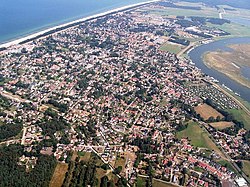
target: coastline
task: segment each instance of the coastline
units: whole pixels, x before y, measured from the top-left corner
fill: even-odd
[[[250,82],[247,78],[242,75],[242,66],[241,68],[239,64],[232,62],[234,61],[229,59],[233,59],[234,54],[237,52],[237,49],[233,49],[232,47],[232,51],[218,51],[220,50],[214,51],[209,51],[203,54],[202,58],[203,62],[208,68],[213,69],[221,73],[238,83],[250,89]],[[227,47],[231,49],[230,45],[229,45],[225,47]],[[222,59],[218,59],[218,57],[220,58]],[[245,44],[248,45],[250,44]]]
[[[90,16],[85,17],[66,23],[55,26],[38,32],[33,33],[23,37],[4,43],[0,44],[0,50],[2,47],[2,49],[10,47],[14,45],[25,43],[41,37],[43,37],[53,33],[59,32],[68,28],[73,27],[81,23],[94,19],[118,12],[123,11],[134,8],[138,6],[142,6],[148,4],[160,1],[161,0],[149,0],[151,1],[147,1],[130,5],[128,5],[117,8]]]

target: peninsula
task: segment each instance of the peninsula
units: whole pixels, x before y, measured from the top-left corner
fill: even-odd
[[[233,50],[228,52],[222,51],[218,51],[206,53],[204,56],[204,61],[205,65],[218,71],[224,74],[233,80],[249,88],[250,88],[250,72],[247,72],[247,70],[250,70],[250,44],[236,44],[232,45],[228,46]]]

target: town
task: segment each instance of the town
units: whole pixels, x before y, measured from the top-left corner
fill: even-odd
[[[6,128],[1,129],[0,135],[1,145],[21,144],[25,153],[19,159],[18,165],[22,165],[28,170],[35,169],[39,154],[54,156],[59,163],[66,164],[83,160],[87,161],[96,157],[102,164],[102,171],[110,170],[126,186],[140,183],[144,186],[157,182],[183,186],[222,186],[247,184],[249,177],[242,173],[242,164],[240,160],[249,160],[250,156],[249,138],[250,132],[244,128],[244,124],[237,120],[227,113],[227,109],[241,109],[240,105],[232,98],[215,86],[215,82],[209,76],[205,75],[186,57],[161,49],[162,45],[168,42],[178,45],[182,45],[185,51],[191,43],[185,38],[202,38],[202,42],[211,40],[215,37],[227,35],[226,31],[213,29],[204,26],[198,18],[188,21],[182,17],[168,18],[160,15],[147,13],[148,9],[164,9],[165,3],[153,3],[113,14],[107,15],[23,44],[12,46],[0,52],[0,66],[1,70],[0,79],[0,123],[2,127],[8,126],[10,132],[6,133]],[[201,131],[209,145],[197,145],[184,133],[190,127]],[[207,116],[198,111],[202,106],[206,112],[206,107],[218,113],[214,116]],[[216,127],[217,123],[230,123],[229,127],[220,129]],[[64,183],[69,182],[66,175]],[[106,176],[105,171],[102,177]],[[99,178],[99,182],[104,178]]]

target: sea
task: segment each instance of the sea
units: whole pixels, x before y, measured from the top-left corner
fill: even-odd
[[[72,21],[85,17],[90,16],[124,6],[125,6],[142,2],[146,2],[148,0],[0,0],[0,43],[8,42],[46,29],[55,26]]]

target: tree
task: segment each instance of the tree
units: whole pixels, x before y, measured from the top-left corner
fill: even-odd
[[[116,174],[120,174],[120,173],[122,170],[122,166],[117,166],[119,167],[115,168],[114,173]]]
[[[109,180],[107,176],[105,176],[101,178],[101,181],[100,186],[103,187],[108,187],[108,182]]]

